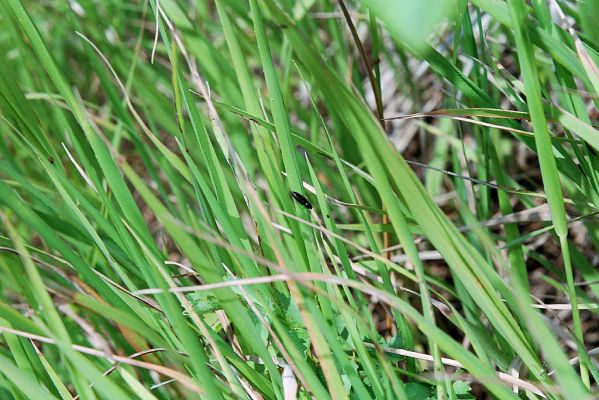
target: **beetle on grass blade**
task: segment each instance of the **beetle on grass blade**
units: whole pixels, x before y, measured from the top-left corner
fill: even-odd
[[[291,194],[292,198],[296,201],[301,205],[307,209],[310,210],[312,209],[312,205],[308,199],[304,196],[298,192],[292,191]]]

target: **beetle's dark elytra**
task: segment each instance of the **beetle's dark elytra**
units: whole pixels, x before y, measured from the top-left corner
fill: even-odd
[[[291,194],[294,200],[295,200],[304,207],[309,210],[313,209],[312,208],[312,205],[308,199],[304,196],[298,192],[292,191]]]

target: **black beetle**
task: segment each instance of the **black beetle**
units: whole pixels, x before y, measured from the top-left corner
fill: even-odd
[[[291,194],[292,198],[298,202],[301,205],[307,209],[310,210],[312,209],[312,205],[308,199],[304,196],[298,192],[292,191]]]

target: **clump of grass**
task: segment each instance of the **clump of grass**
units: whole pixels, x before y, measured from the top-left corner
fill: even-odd
[[[407,1],[309,1],[187,2],[172,0],[130,2],[31,2],[0,0],[0,219],[0,398],[112,399],[237,398],[260,399],[346,399],[593,398],[599,379],[596,363],[599,223],[598,155],[599,37],[593,22],[599,15],[595,2],[458,0],[445,3]],[[394,26],[395,15],[413,25]]]

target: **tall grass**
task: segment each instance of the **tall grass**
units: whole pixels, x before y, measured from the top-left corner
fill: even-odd
[[[181,0],[32,2],[0,0],[0,399],[173,399],[178,398],[243,399],[469,399],[474,398],[585,399],[596,395],[599,373],[596,366],[599,226],[598,132],[599,60],[598,1],[516,0],[395,1],[266,0],[186,2]]]

